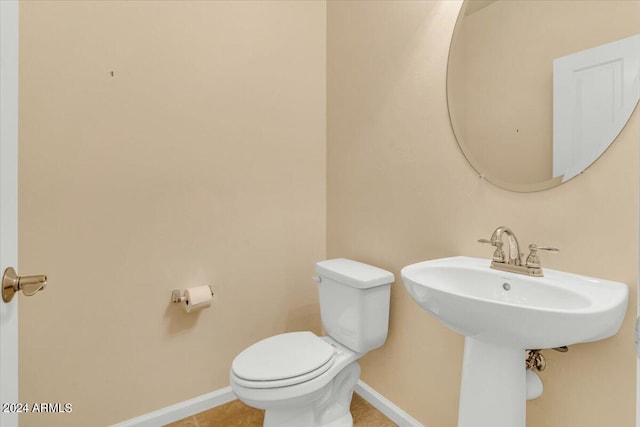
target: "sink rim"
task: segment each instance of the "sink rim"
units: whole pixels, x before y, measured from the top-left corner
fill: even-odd
[[[414,263],[402,269],[401,276],[408,293],[421,308],[454,331],[468,338],[509,348],[551,348],[601,340],[617,334],[625,317],[628,304],[629,287],[623,283],[549,269],[545,269],[546,277],[533,277],[489,268],[491,260],[459,256]],[[535,291],[528,294],[516,294],[514,300],[501,301],[500,289],[489,281],[496,279],[498,287],[500,278],[506,278],[512,285],[518,281],[531,289],[543,282],[569,292],[575,293],[590,302],[585,306],[577,308],[569,303],[554,309],[543,305],[527,305],[520,303],[529,299],[536,303]],[[486,283],[480,283],[483,292],[494,292],[495,298],[478,297],[463,291],[473,285],[467,277],[460,277],[461,289],[446,285],[441,272],[432,268],[420,277],[420,271],[426,268],[438,266],[463,268],[472,274],[483,273]],[[542,302],[550,296],[542,296]]]
[[[526,310],[562,314],[590,314],[609,311],[628,301],[629,287],[624,283],[545,268],[543,277],[528,276],[489,268],[492,260],[463,256],[455,256],[424,261],[408,265],[401,269],[401,274],[405,287],[409,288],[409,283],[462,298],[478,301],[484,303],[518,308]],[[554,308],[537,305],[530,305],[522,304],[466,294],[458,289],[453,289],[440,283],[422,284],[415,275],[426,267],[442,267],[459,268],[473,272],[474,271],[484,275],[493,276],[514,282],[520,282],[532,286],[541,284],[548,287],[552,293],[554,287],[565,293],[571,294],[586,301],[585,305],[581,307],[572,307]]]

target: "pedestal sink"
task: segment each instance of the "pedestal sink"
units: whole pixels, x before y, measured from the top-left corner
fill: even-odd
[[[623,320],[628,300],[628,287],[624,284],[544,268],[544,277],[534,277],[491,269],[489,260],[465,257],[453,257],[422,262],[404,267],[401,272],[405,287],[417,303],[448,327],[465,336],[461,391],[459,406],[458,427],[526,427],[526,391],[524,357],[524,349],[542,349],[600,340],[616,334]]]

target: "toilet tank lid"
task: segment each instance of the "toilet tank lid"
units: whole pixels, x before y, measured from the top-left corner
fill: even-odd
[[[371,265],[348,259],[342,258],[336,258],[316,263],[316,273],[321,277],[326,277],[360,289],[365,289],[394,283],[395,279],[393,273]]]

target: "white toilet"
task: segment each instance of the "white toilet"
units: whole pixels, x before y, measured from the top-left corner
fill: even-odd
[[[328,335],[322,338],[308,331],[281,334],[263,340],[245,349],[233,361],[230,376],[231,388],[240,400],[251,406],[265,410],[264,427],[352,427],[353,423],[350,408],[352,393],[360,375],[360,368],[357,360],[369,351],[381,346],[387,338],[390,297],[390,288],[395,279],[393,274],[385,270],[355,261],[340,258],[317,262],[316,268],[322,323]]]

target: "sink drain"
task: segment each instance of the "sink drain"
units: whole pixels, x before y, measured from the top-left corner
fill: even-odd
[[[505,282],[502,286],[504,290],[509,291],[511,289],[511,285],[510,284]]]

